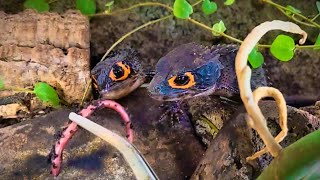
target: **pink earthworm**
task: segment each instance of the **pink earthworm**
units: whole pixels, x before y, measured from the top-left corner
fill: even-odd
[[[69,141],[78,129],[77,124],[73,122],[71,122],[66,129],[65,127],[62,132],[60,132],[56,135],[57,140],[52,149],[49,155],[49,161],[51,161],[51,173],[56,177],[59,173],[61,168],[63,151],[65,147]],[[114,101],[108,100],[103,100],[101,101],[97,101],[96,105],[90,105],[86,108],[80,111],[79,114],[83,116],[83,117],[87,117],[91,115],[97,108],[102,107],[110,108],[116,110],[121,116],[124,122],[125,122],[126,130],[127,135],[126,136],[129,142],[132,143],[133,139],[133,135],[131,122],[129,117],[124,108],[119,104]]]

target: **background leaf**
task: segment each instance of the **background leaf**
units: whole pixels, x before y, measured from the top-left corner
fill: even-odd
[[[234,0],[226,0],[224,3],[224,5],[228,6],[231,5],[236,1]]]
[[[320,1],[317,1],[316,3],[316,7],[317,7],[319,14],[320,12]]]
[[[185,0],[175,0],[173,7],[174,11],[174,16],[181,19],[186,19],[190,17],[190,13],[191,14],[193,13],[193,9],[191,5]]]
[[[106,13],[110,13],[113,7],[114,3],[114,1],[111,1],[105,4],[106,9],[105,12]]]
[[[86,15],[90,15],[95,14],[96,10],[96,5],[94,0],[76,0],[76,9],[80,10],[82,14]]]
[[[49,4],[45,1],[47,0],[26,0],[24,3],[24,7],[28,9],[34,9],[38,11],[39,12],[48,12],[49,10]]]
[[[105,7],[110,7],[114,5],[114,1],[111,1],[107,3],[106,2]]]
[[[290,10],[292,11],[290,11],[286,10],[286,14],[288,15],[292,15],[293,13],[291,12],[297,13],[297,14],[301,13],[301,11],[297,9],[290,5],[287,5],[286,8]]]
[[[253,48],[248,57],[249,62],[253,69],[254,68],[259,68],[264,63],[264,59],[263,55],[259,52],[257,48],[255,48],[257,47]]]
[[[212,30],[212,34],[215,36],[220,36],[220,33],[222,33],[226,31],[226,28],[223,22],[224,21],[220,21],[220,22],[213,25]]]
[[[5,85],[4,87],[4,82],[1,78],[0,81],[0,90],[4,89]]]
[[[273,56],[282,61],[287,61],[291,60],[294,54],[295,44],[294,40],[289,36],[283,35],[278,35],[272,44],[270,50]]]
[[[217,8],[217,4],[214,2],[210,2],[210,0],[204,0],[202,4],[202,8],[203,12],[207,15],[209,15],[215,12],[216,12]]]
[[[320,33],[319,33],[315,43],[315,45],[319,45],[320,46]],[[315,47],[314,49],[320,49],[320,47]]]
[[[268,179],[273,179],[277,176],[277,179],[320,179],[320,155],[319,151],[320,147],[320,130],[316,130],[295,142],[281,151],[278,157],[274,158],[270,164],[262,173],[257,179],[259,180]]]
[[[60,100],[57,93],[56,92],[51,86],[46,83],[42,82],[40,82],[36,84],[34,89],[33,91],[39,99],[45,102],[46,103],[48,103],[54,107],[58,107],[60,104]]]

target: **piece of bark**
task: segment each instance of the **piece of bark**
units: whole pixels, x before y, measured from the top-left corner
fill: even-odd
[[[257,163],[251,165],[246,163],[245,158],[253,154],[253,145],[251,141],[251,132],[246,123],[244,119],[245,114],[243,113],[244,109],[242,107],[240,111],[236,112],[237,115],[224,125],[216,137],[211,143],[194,173],[191,178],[192,180],[215,179],[250,179],[254,173],[254,167],[258,167]]]
[[[79,102],[81,99],[86,86],[90,79],[89,62],[89,49],[81,49],[73,47],[68,49],[66,55],[61,49],[48,45],[38,45],[32,48],[28,47],[21,47],[14,45],[4,45],[0,47],[0,77],[3,78],[5,86],[24,87],[32,86],[39,81],[45,82],[56,88],[63,99],[70,103]],[[4,91],[0,91],[0,97],[7,96],[13,92]]]
[[[299,108],[302,110],[306,111],[315,116],[319,118],[320,118],[320,101],[317,101],[314,106],[310,106]]]
[[[215,139],[211,143],[193,175],[192,176],[191,180],[212,179],[255,179],[261,172],[272,160],[272,156],[268,153],[260,157],[254,161],[248,162],[246,161],[246,157],[250,156],[255,152],[262,149],[265,146],[260,138],[255,131],[252,130],[247,126],[245,118],[246,114],[243,108],[235,114],[234,118],[231,118],[221,130]],[[286,147],[309,133],[314,131],[320,127],[320,120],[307,112],[288,106],[288,136],[280,143],[282,147]],[[270,101],[263,101],[259,103],[259,105],[267,120],[268,126],[271,132],[274,136],[281,131],[278,123],[278,111],[274,102]]]
[[[87,17],[83,15],[76,11],[69,11],[62,15],[55,13],[37,13],[32,10],[27,10],[18,14],[5,14],[4,12],[0,12],[0,27],[2,27],[0,31],[0,45],[9,44],[14,44],[18,46],[29,47],[34,47],[40,44],[48,44],[52,45],[57,48],[66,49],[72,47],[76,47],[84,49],[88,49],[90,45],[89,23]]]
[[[25,112],[29,112],[28,111],[27,107],[23,105],[18,103],[13,103],[15,104],[0,105],[0,119],[3,118],[5,119],[10,118],[17,118],[17,113],[21,111]]]
[[[0,78],[4,80],[5,86],[8,86],[21,88],[32,87],[35,83],[40,81],[45,82],[56,88],[61,98],[70,103],[76,103],[80,102],[86,87],[90,79],[90,44],[89,23],[88,18],[78,12],[70,11],[62,15],[55,13],[38,13],[28,10],[14,15],[8,15],[4,13],[0,13],[0,26],[5,28],[0,29]],[[14,92],[4,91],[0,91],[0,97],[8,96],[14,94]]]

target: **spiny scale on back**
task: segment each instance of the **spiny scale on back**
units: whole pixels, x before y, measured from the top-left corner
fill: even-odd
[[[217,95],[229,97],[240,93],[239,92],[235,69],[235,57],[239,47],[235,45],[217,45],[209,48],[193,43],[190,43],[179,46],[160,59],[156,67],[156,73],[150,84],[149,89],[150,95],[156,99],[167,101],[173,101],[191,98],[193,97],[205,95]],[[254,89],[259,86],[267,84],[265,79],[263,70],[260,68],[253,71],[251,81],[252,88]]]

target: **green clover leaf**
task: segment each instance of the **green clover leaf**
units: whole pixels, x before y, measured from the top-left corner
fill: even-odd
[[[255,46],[250,53],[248,57],[248,60],[250,64],[252,67],[253,68],[259,68],[264,62],[264,58],[262,54],[258,50]]]
[[[231,5],[236,1],[234,0],[226,0],[224,3],[224,5],[228,6]]]
[[[226,31],[226,28],[222,20],[218,23],[215,23],[212,28],[212,34],[215,36],[219,36]]]
[[[76,0],[76,9],[80,10],[81,13],[85,15],[90,15],[95,14],[96,10],[96,5],[94,0]]]
[[[193,9],[191,5],[185,0],[175,0],[173,7],[174,11],[174,16],[181,19],[185,19],[189,18],[192,13],[193,13]]]
[[[290,5],[288,5],[285,7],[291,11],[286,10],[285,13],[290,16],[291,14],[292,16],[293,12],[298,14],[302,12],[301,11],[297,9]]]
[[[315,43],[314,45],[316,45],[320,46],[320,33],[319,33]],[[316,47],[314,48],[315,50],[320,49],[320,47]]]
[[[25,8],[30,9],[34,9],[38,11],[39,12],[48,12],[49,10],[49,4],[45,1],[47,0],[26,0],[23,5],[24,5]]]
[[[39,99],[46,103],[48,103],[54,107],[58,107],[60,104],[60,100],[57,93],[56,92],[51,86],[46,83],[42,82],[40,82],[36,84],[34,89],[33,91]]]
[[[217,11],[217,4],[214,2],[210,2],[210,0],[204,0],[202,4],[202,8],[203,12],[207,15],[209,15]]]
[[[281,61],[288,61],[292,59],[294,54],[295,44],[294,40],[289,36],[283,35],[278,35],[272,44],[270,50],[273,56],[274,56]]]
[[[110,13],[113,7],[114,3],[114,1],[111,1],[105,4],[106,9],[105,12],[106,13]]]

